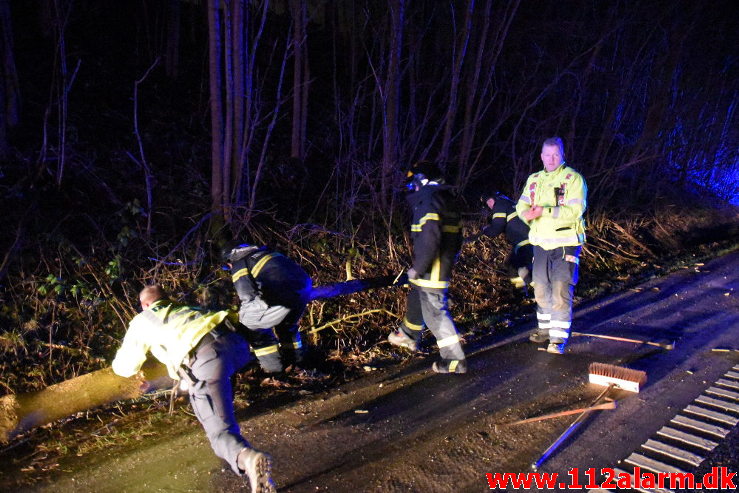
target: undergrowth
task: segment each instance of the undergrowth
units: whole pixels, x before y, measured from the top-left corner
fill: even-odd
[[[0,294],[0,394],[29,392],[109,365],[131,318],[137,311],[137,294],[142,285],[155,281],[163,284],[176,299],[200,305],[218,292],[221,304],[236,305],[228,274],[222,270],[201,220],[181,239],[164,245],[145,240],[141,231],[127,225],[111,244],[102,243],[84,253],[68,242],[58,242],[54,251],[46,249],[25,253],[18,269],[9,275]],[[714,256],[720,248],[731,248],[736,238],[736,227],[718,211],[684,211],[670,208],[650,214],[633,214],[618,220],[601,215],[588,218],[588,241],[582,254],[581,277],[576,293],[578,300],[617,290],[646,277],[658,274],[682,255]],[[406,288],[386,288],[311,302],[301,322],[301,329],[314,350],[316,366],[324,372],[344,374],[392,351],[383,341],[404,315]],[[267,217],[242,234],[255,243],[270,245],[299,262],[319,285],[347,280],[399,274],[406,268],[409,255],[406,236],[380,238],[371,234],[350,236],[311,225],[289,226]],[[452,313],[467,339],[505,329],[532,310],[530,301],[508,283],[504,260],[509,249],[503,238],[484,238],[464,246],[454,271],[450,293]],[[467,219],[464,228],[466,236],[478,231],[484,219],[476,215]]]

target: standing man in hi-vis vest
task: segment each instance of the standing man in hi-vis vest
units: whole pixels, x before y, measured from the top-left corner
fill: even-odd
[[[583,215],[586,208],[587,185],[579,173],[565,164],[564,144],[558,136],[544,140],[541,153],[544,170],[530,175],[516,206],[517,213],[530,226],[529,241],[534,247],[533,275],[532,280],[537,307],[538,328],[529,336],[532,342],[540,343],[549,340],[547,351],[554,354],[564,354],[571,331],[573,294],[578,278],[580,253],[585,240],[585,225]]]

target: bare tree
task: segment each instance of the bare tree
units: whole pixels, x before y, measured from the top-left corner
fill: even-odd
[[[387,70],[381,88],[383,123],[383,155],[381,171],[381,198],[386,202],[390,196],[393,180],[399,164],[399,150],[400,142],[399,123],[400,105],[401,59],[406,5],[405,0],[387,0],[390,26]]]
[[[0,119],[0,159],[6,158],[9,152],[8,129],[18,124],[20,119],[20,88],[15,63],[13,44],[11,12],[8,0],[0,0],[0,55],[2,59],[0,66]]]
[[[282,88],[286,61],[290,54],[292,44],[286,35],[287,41],[276,38],[265,46],[263,55],[269,60],[264,70],[260,70],[256,61],[270,8],[270,1],[250,2],[243,0],[209,0],[208,7],[212,158],[211,194],[213,211],[231,222],[236,207],[247,207],[242,220],[248,222],[256,203],[258,190],[269,156],[267,152],[283,103]],[[279,55],[280,46],[284,47]]]
[[[289,0],[291,14],[293,21],[293,77],[291,157],[302,161],[305,156],[305,148],[309,79],[309,68],[307,42],[307,0]]]
[[[472,29],[472,22],[473,12],[475,8],[475,0],[467,0],[462,28],[456,36],[452,57],[452,64],[450,74],[450,78],[448,102],[446,114],[444,118],[444,132],[441,147],[438,157],[438,161],[443,163],[447,161],[458,107],[458,93],[463,65],[466,56]],[[456,19],[456,13],[454,9],[454,4],[450,4],[453,23]]]

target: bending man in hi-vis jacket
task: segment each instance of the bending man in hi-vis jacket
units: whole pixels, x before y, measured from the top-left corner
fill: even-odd
[[[578,279],[579,260],[582,246],[585,242],[585,227],[583,215],[586,208],[587,185],[579,173],[565,164],[563,142],[558,136],[544,140],[541,153],[544,169],[529,176],[516,207],[517,214],[530,226],[529,241],[534,247],[533,276],[532,282],[537,306],[538,328],[530,336],[530,341],[540,343],[549,340],[547,352],[563,355],[570,335],[574,289]]]
[[[253,448],[242,436],[234,414],[233,393],[230,376],[247,364],[251,356],[247,342],[235,330],[235,313],[224,311],[207,312],[171,301],[159,285],[145,286],[138,296],[143,311],[132,319],[122,343],[112,363],[112,370],[120,376],[129,377],[138,374],[149,352],[166,366],[170,377],[176,380],[185,379],[189,384],[190,403],[209,440],[216,455],[226,461],[236,474],[248,476],[252,492],[267,493],[276,491],[271,475],[271,457]]]
[[[432,163],[420,162],[413,165],[408,173],[410,193],[408,199],[413,211],[413,222],[411,228],[411,235],[413,243],[413,267],[407,271],[411,288],[407,300],[407,313],[400,327],[389,335],[388,340],[391,344],[405,347],[415,351],[425,324],[437,340],[441,359],[433,363],[432,368],[436,373],[465,373],[468,368],[458,333],[448,309],[447,292],[453,266],[462,244],[460,213],[450,186],[445,185],[441,171]]]

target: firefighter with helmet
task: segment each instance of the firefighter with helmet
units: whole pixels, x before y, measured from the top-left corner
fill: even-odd
[[[309,275],[293,260],[265,246],[259,246],[246,243],[233,243],[226,246],[222,252],[223,258],[231,272],[231,279],[240,301],[239,322],[248,328],[247,337],[263,370],[268,373],[280,373],[290,365],[295,364],[299,366],[304,363],[307,352],[299,332],[298,323],[310,299],[312,288],[312,281]]]
[[[408,172],[408,187],[411,192],[407,198],[412,210],[411,236],[413,244],[413,257],[412,266],[407,273],[411,289],[407,299],[407,312],[399,328],[389,335],[388,340],[391,344],[404,347],[415,351],[424,328],[428,328],[434,336],[439,347],[440,359],[432,364],[432,370],[438,373],[466,373],[467,363],[458,333],[448,308],[448,288],[453,266],[462,244],[460,211],[450,185],[445,184],[441,171],[435,164],[423,161],[413,164]]]

